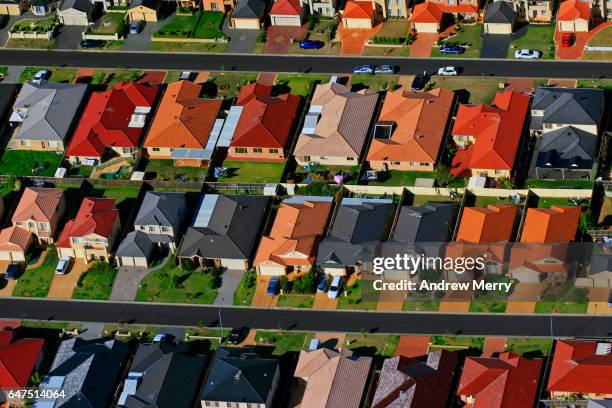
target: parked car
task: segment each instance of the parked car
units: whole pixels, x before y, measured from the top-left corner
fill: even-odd
[[[245,340],[248,335],[249,331],[250,331],[248,327],[236,327],[238,328],[233,328],[228,336],[227,335],[226,341],[228,344],[235,345],[242,343]]]
[[[79,45],[83,48],[100,48],[104,47],[105,43],[105,41],[88,39],[89,40],[82,40]]]
[[[71,258],[68,256],[62,256],[59,261],[57,265],[55,270],[55,274],[62,275],[66,274],[68,270],[70,264]]]
[[[183,71],[180,76],[179,79],[180,80],[184,80],[189,81],[191,79],[192,75],[193,74],[189,71]]]
[[[515,51],[515,59],[539,59],[541,56],[541,52],[536,50],[522,49],[520,50]]]
[[[454,76],[458,75],[458,72],[456,68],[452,66],[448,66],[446,67],[442,67],[438,69],[437,74],[443,76]]]
[[[571,47],[574,43],[575,36],[571,33],[566,33],[562,35],[561,42],[561,46],[566,47]]]
[[[17,262],[13,262],[8,265],[6,270],[5,273],[5,278],[8,280],[14,280],[18,278],[22,270],[23,265]]]
[[[174,337],[173,335],[166,333],[157,333],[154,337],[152,343],[171,343]]]
[[[374,72],[374,66],[366,65],[360,65],[362,66],[358,66],[354,67],[353,72],[353,73],[357,75],[362,74],[373,74]]]
[[[428,73],[424,71],[423,74],[417,74],[414,78],[411,85],[411,89],[414,91],[418,90],[422,90],[429,81],[430,77]]]
[[[324,42],[316,40],[304,40],[299,42],[299,48],[304,49],[319,49],[323,47],[325,45]]]
[[[328,293],[328,298],[333,299],[337,298],[339,295],[341,291],[343,280],[341,276],[335,276],[329,288]]]
[[[50,72],[46,70],[41,70],[37,72],[36,73],[33,78],[32,81],[33,84],[40,84],[50,76]]]
[[[322,276],[319,280],[317,284],[317,292],[319,293],[323,293],[326,291],[327,287],[328,280],[326,276]]]
[[[375,74],[380,75],[390,75],[395,73],[395,67],[396,66],[387,64],[385,65],[379,66],[375,68]]]
[[[266,292],[268,296],[275,296],[278,294],[279,288],[279,277],[275,276],[270,279],[267,289],[267,292]]]
[[[130,23],[129,29],[129,33],[132,34],[137,34],[141,31],[143,26],[143,22],[139,21],[134,21]]]
[[[443,54],[448,54],[457,55],[461,54],[466,50],[462,47],[457,45],[447,45],[449,46],[444,46],[440,48],[440,53]]]

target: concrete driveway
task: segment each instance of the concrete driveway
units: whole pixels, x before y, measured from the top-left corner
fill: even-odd
[[[166,22],[173,16],[170,16],[165,19],[157,22],[147,22],[141,32],[137,34],[128,34],[126,39],[124,41],[122,48],[123,51],[148,51],[150,47],[152,35],[162,26],[166,24]]]
[[[480,58],[507,58],[508,54],[508,50],[510,46],[510,42],[525,35],[528,27],[529,26],[525,25],[516,30],[513,34],[509,35],[499,34],[489,34],[481,33],[481,37],[483,38],[483,44],[481,49]]]
[[[215,300],[213,304],[216,305],[220,305],[229,306],[233,305],[233,296],[240,283],[241,280],[245,272],[241,270],[235,270],[229,269],[224,271],[221,275],[221,279],[222,281],[221,285],[218,289],[218,295]]]
[[[222,29],[229,39],[228,46],[226,50],[227,53],[252,53],[256,44],[256,39],[259,33],[259,30],[238,29],[233,29],[229,27],[229,18],[225,18]]]
[[[54,49],[66,49],[70,50],[75,49],[79,46],[80,42],[82,39],[82,33],[86,28],[82,26],[68,26],[62,25],[58,30],[55,37]]]
[[[119,267],[111,293],[110,300],[121,301],[134,301],[140,283],[144,277],[148,275],[149,271],[147,268],[141,267],[129,267],[124,266]]]

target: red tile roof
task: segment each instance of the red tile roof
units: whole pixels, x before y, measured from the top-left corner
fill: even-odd
[[[539,359],[531,360],[510,352],[499,354],[499,358],[467,357],[457,391],[457,395],[474,397],[475,401],[472,405],[476,407],[499,408],[532,408],[534,404],[543,360]]]
[[[137,83],[119,83],[111,89],[104,92],[97,92],[93,93],[67,150],[66,156],[101,157],[107,147],[136,147],[143,132],[143,127],[128,127],[136,107],[151,108],[155,100],[159,87],[152,87]]]
[[[512,232],[517,210],[517,206],[513,205],[487,205],[487,208],[471,207],[464,208],[459,229],[456,240],[478,243],[488,243],[505,241],[509,241],[512,237]]]
[[[556,242],[573,241],[576,235],[581,213],[581,208],[577,206],[551,206],[551,208],[529,208],[525,219],[520,241],[522,242],[541,243],[549,243]]]
[[[57,244],[60,247],[71,247],[70,242],[70,237],[83,237],[91,234],[95,234],[104,237],[109,237],[115,222],[119,215],[118,211],[115,207],[115,200],[112,198],[85,198],[82,203],[74,220],[70,220],[64,228]]]
[[[497,92],[492,105],[460,105],[452,131],[453,136],[470,136],[475,138],[470,159],[469,167],[473,169],[488,169],[511,170],[514,165],[529,106],[530,95],[512,91]]]
[[[576,0],[567,0],[560,3],[558,12],[557,21],[573,21],[579,19],[590,20],[591,16],[591,9],[588,1]]]
[[[22,196],[11,220],[14,224],[17,221],[23,221],[33,219],[38,222],[50,222],[53,217],[63,195],[63,189],[45,188],[33,188],[27,187]]]
[[[238,97],[236,106],[244,106],[231,143],[231,147],[252,147],[275,148],[283,149],[287,142],[300,102],[300,97],[292,94],[285,94],[277,96],[271,96],[273,87],[257,83],[253,83],[245,86]]]
[[[301,1],[297,0],[278,0],[273,3],[270,13],[272,15],[290,15],[299,16],[302,14]]]
[[[598,342],[592,341],[566,340],[556,340],[555,350],[551,367],[547,389],[551,391],[568,392],[588,394],[612,394],[612,354],[595,354]]]
[[[371,1],[361,1],[347,0],[342,17],[344,18],[367,19],[371,19],[373,16],[373,9]]]
[[[443,8],[441,4],[434,2],[426,1],[426,2],[415,5],[411,14],[410,21],[414,23],[440,23],[442,19],[443,13]]]
[[[0,335],[0,388],[5,389],[23,388],[27,385],[40,356],[44,345],[44,340],[40,339],[26,338],[17,340],[13,342],[13,332],[9,331],[2,331]]]
[[[21,251],[26,252],[32,239],[32,234],[29,230],[19,227],[15,226],[11,226],[0,231],[0,251]]]

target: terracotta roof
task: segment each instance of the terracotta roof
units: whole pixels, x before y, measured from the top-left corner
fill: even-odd
[[[151,108],[155,100],[159,87],[152,87],[137,83],[118,83],[112,89],[102,92],[93,93],[76,130],[73,138],[66,152],[67,156],[101,157],[107,147],[137,147],[144,127],[129,127],[132,116],[136,107]]]
[[[13,331],[4,331],[0,333],[0,388],[7,389],[24,388],[28,383],[44,346],[44,339],[26,338],[13,341]]]
[[[442,20],[443,14],[444,13],[442,4],[436,2],[426,1],[427,2],[416,4],[414,7],[410,19],[411,22],[416,23],[435,23],[439,24]]]
[[[591,9],[588,1],[576,0],[567,0],[560,3],[557,17],[557,21],[573,21],[579,19],[590,20],[591,16]]]
[[[347,0],[342,17],[344,18],[367,19],[371,19],[373,16],[373,12],[372,3],[368,1],[361,1]]]
[[[549,243],[553,242],[574,241],[580,218],[581,208],[577,206],[553,206],[550,208],[529,208],[525,219],[520,241],[525,242],[539,243],[544,242]]]
[[[222,99],[206,99],[200,98],[201,86],[189,81],[180,81],[169,84],[159,105],[143,147],[181,148],[200,149],[205,148],[222,104]]]
[[[387,93],[378,121],[394,123],[394,129],[390,139],[373,139],[367,155],[367,160],[377,160],[425,162],[436,162],[445,133],[448,120],[454,102],[454,92],[440,88],[426,92],[413,92],[401,89]]]
[[[608,343],[599,343],[595,341],[565,340],[556,340],[555,348],[547,387],[548,391],[562,391],[577,393],[612,394],[612,354],[598,352],[598,345],[604,349]]]
[[[493,205],[489,204],[486,208],[472,207],[468,207],[464,208],[459,229],[456,240],[479,243],[507,241],[511,240],[513,227],[517,211],[516,205]]]
[[[253,83],[245,86],[238,97],[236,105],[243,106],[243,110],[235,130],[231,143],[231,147],[258,147],[283,149],[287,142],[300,102],[300,97],[292,94],[285,94],[277,96],[271,96],[273,87],[257,83]]]
[[[492,105],[460,105],[452,131],[452,135],[463,136],[471,136],[475,138],[472,149],[469,168],[510,170],[513,168],[529,106],[530,95],[512,91],[497,92]]]
[[[28,187],[24,191],[17,207],[11,219],[14,224],[17,221],[23,221],[32,219],[38,222],[50,222],[63,196],[63,189],[48,188]]]
[[[475,400],[471,406],[493,408],[532,408],[535,401],[542,363],[541,359],[531,360],[510,352],[501,353],[498,358],[467,357],[463,369],[457,392],[461,396],[472,396]]]
[[[109,237],[116,219],[120,215],[115,206],[115,200],[112,198],[88,198],[84,199],[74,220],[70,220],[64,228],[57,244],[60,247],[70,247],[70,237],[83,237],[91,234],[95,234],[105,238]]]
[[[278,0],[273,3],[270,13],[272,15],[291,15],[300,16],[302,13],[301,1],[297,0]]]
[[[28,248],[32,238],[32,234],[29,230],[15,226],[11,226],[0,231],[0,251],[21,251],[26,252]]]

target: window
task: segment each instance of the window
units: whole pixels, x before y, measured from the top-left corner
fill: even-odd
[[[123,149],[122,147],[122,152],[126,154],[131,152],[132,149],[130,148],[124,147]]]
[[[346,157],[347,161],[354,161],[355,159],[355,157],[347,157],[347,159]]]
[[[300,156],[299,155],[298,160],[304,162],[309,162],[311,161],[311,157],[309,156]]]
[[[544,126],[544,128],[548,129],[552,129],[553,127],[554,126],[550,123],[545,123]]]
[[[160,148],[154,148],[156,147],[152,148],[152,151],[155,152],[159,152],[160,150]]]
[[[47,225],[47,223],[38,223],[38,226],[39,230],[44,232],[49,231],[49,229]]]
[[[29,140],[23,140],[23,138],[21,141],[21,145],[24,146],[28,147],[31,146],[31,141]]]
[[[234,149],[237,154],[243,154],[247,153],[247,149],[246,148],[242,148],[238,147]]]
[[[162,226],[161,228],[161,232],[163,233],[167,233],[169,232],[169,228],[166,226]]]
[[[496,169],[495,171],[495,175],[501,175],[503,172],[503,170],[500,170]]]
[[[49,143],[48,141],[49,147],[56,148],[60,147],[59,146],[59,141],[49,141]]]
[[[390,163],[394,166],[399,166],[400,164],[400,162],[398,161],[394,161]]]
[[[262,151],[262,148],[253,148],[253,153],[259,154],[262,153],[263,149]]]
[[[279,153],[279,149],[275,148],[270,148],[269,151],[269,153],[273,154],[277,154]]]
[[[426,167],[430,165],[430,163],[425,162],[421,162],[420,165],[422,167]]]
[[[28,222],[28,226],[30,229],[34,229],[36,227],[36,223],[32,221],[30,222]]]

